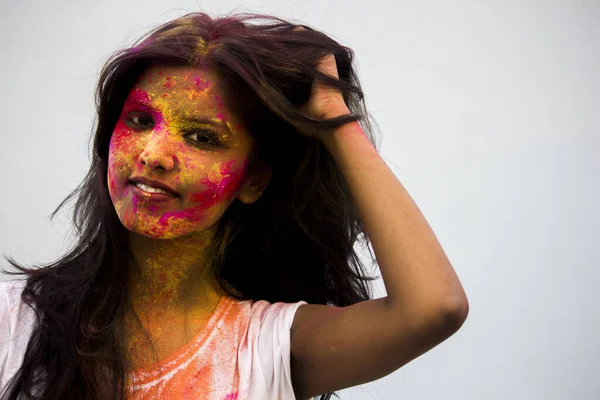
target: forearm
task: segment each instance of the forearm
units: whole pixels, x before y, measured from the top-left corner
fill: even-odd
[[[321,140],[329,151],[345,177],[374,250],[387,292],[388,307],[406,310],[407,305],[415,312],[435,313],[446,307],[453,312],[466,313],[468,308],[467,298],[458,278],[442,248],[429,225],[406,190],[380,156],[363,132],[358,123],[354,122],[343,126]]]

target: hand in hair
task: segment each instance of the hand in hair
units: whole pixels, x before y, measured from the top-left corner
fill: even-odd
[[[345,103],[342,93],[337,89],[327,85],[316,78],[312,83],[311,95],[309,101],[299,108],[308,116],[317,119],[328,119],[351,113]],[[320,59],[318,66],[317,65],[316,70],[339,80],[337,65],[333,54],[329,54]],[[315,134],[314,132],[300,131],[301,135],[312,137],[319,139],[320,135]]]

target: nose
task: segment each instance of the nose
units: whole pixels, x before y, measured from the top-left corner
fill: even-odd
[[[148,140],[139,157],[139,162],[153,170],[157,168],[160,168],[166,171],[172,170],[175,165],[175,161],[174,148],[175,144],[170,141],[168,132],[152,132]]]

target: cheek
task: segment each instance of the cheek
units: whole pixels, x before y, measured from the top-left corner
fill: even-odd
[[[246,168],[247,161],[240,162],[236,160],[225,162],[217,162],[213,164],[208,173],[201,174],[202,178],[196,180],[194,185],[195,189],[190,188],[189,201],[188,205],[182,210],[166,212],[162,214],[158,221],[158,225],[163,233],[170,229],[185,231],[197,229],[197,223],[208,223],[216,218],[223,212],[222,205],[235,197],[242,184],[244,172]]]
[[[130,176],[135,162],[138,144],[133,136],[123,122],[120,120],[115,127],[110,143],[108,165],[108,178],[109,190],[115,190],[122,183],[123,179]]]
[[[234,198],[242,184],[243,175],[246,168],[247,161],[243,160],[241,164],[235,160],[231,160],[224,162],[218,162],[212,165],[207,175],[201,179],[199,183],[203,188],[203,190],[194,192],[191,197],[193,202],[202,204],[208,207],[215,205],[216,203]]]

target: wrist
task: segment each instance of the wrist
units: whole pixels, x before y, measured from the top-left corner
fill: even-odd
[[[327,149],[330,151],[335,147],[336,143],[344,136],[356,134],[357,130],[364,135],[358,121],[353,121],[345,124],[331,131],[324,133],[319,137]]]

